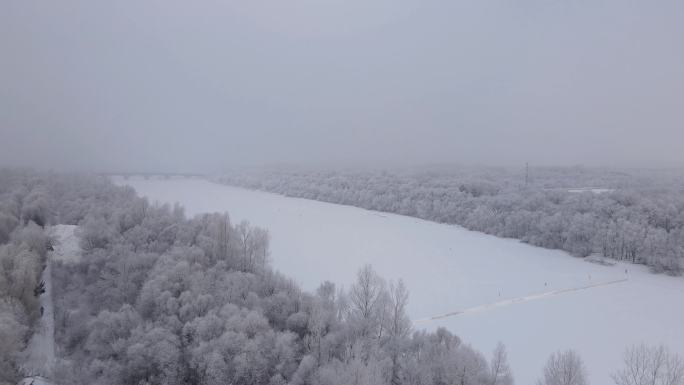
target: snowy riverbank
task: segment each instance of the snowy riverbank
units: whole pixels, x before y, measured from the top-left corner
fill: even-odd
[[[609,374],[620,367],[622,352],[629,345],[643,341],[651,344],[666,343],[675,351],[684,352],[684,309],[672,299],[684,296],[684,279],[651,274],[642,266],[618,264],[612,266],[590,263],[558,251],[543,249],[467,230],[457,226],[444,225],[408,217],[224,186],[201,180],[147,180],[132,178],[126,182],[153,201],[182,203],[190,215],[205,212],[228,211],[234,223],[244,219],[270,230],[273,266],[302,283],[306,289],[313,289],[326,279],[348,287],[360,265],[371,263],[378,272],[389,278],[403,278],[411,291],[409,312],[414,321],[504,302],[506,306],[490,306],[484,309],[434,319],[416,326],[430,328],[445,326],[485,353],[491,352],[499,340],[507,345],[512,368],[518,384],[533,384],[538,377],[548,355],[557,349],[576,349],[585,361],[593,384],[609,384]],[[626,280],[609,286],[602,283]],[[555,291],[557,295],[542,295]],[[531,297],[535,300],[517,300]]]

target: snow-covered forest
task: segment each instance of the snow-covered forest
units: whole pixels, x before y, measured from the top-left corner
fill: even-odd
[[[45,290],[40,277],[54,242],[46,230],[56,224],[77,225],[79,256],[64,256],[52,262],[55,340],[58,359],[47,383],[62,384],[369,384],[440,384],[507,385],[514,384],[505,346],[500,344],[488,358],[468,345],[462,338],[441,327],[432,333],[415,328],[405,313],[410,291],[401,281],[387,282],[368,265],[360,267],[354,284],[346,290],[326,281],[311,294],[269,267],[269,233],[244,222],[233,224],[227,214],[206,214],[187,219],[181,206],[151,204],[129,187],[116,186],[102,177],[2,170],[0,174],[0,215],[2,219],[0,259],[0,384],[16,384],[24,377],[35,380],[22,366],[31,352],[24,351],[43,314],[38,300]],[[625,351],[625,368],[614,371],[614,382],[619,385],[681,385],[684,380],[684,364],[679,356],[665,348],[641,345]],[[580,357],[573,350],[553,353],[540,373],[540,384],[586,385],[586,371]]]
[[[684,269],[684,178],[674,170],[617,170],[576,167],[568,168],[533,168],[527,173],[523,170],[513,171],[502,168],[449,167],[394,171],[316,171],[308,169],[267,168],[235,171],[213,178],[222,183],[299,197],[418,217],[434,221],[461,225],[469,229],[499,236],[519,239],[536,246],[567,251],[576,256],[585,257],[596,253],[608,258],[648,265],[654,271],[680,276]]]
[[[1,384],[15,384],[25,373],[21,373],[22,352],[40,314],[34,289],[40,286],[38,280],[50,242],[42,227],[55,224],[77,224],[82,257],[54,263],[55,327],[59,358],[52,381],[61,384],[397,384],[459,383],[470,384],[510,384],[512,380],[503,345],[495,351],[491,362],[445,328],[432,333],[414,330],[404,311],[410,294],[402,282],[386,282],[369,266],[360,267],[355,285],[344,291],[325,281],[315,293],[303,292],[295,283],[271,269],[268,263],[268,232],[244,223],[232,224],[227,214],[205,214],[188,220],[180,206],[152,205],[129,188],[115,186],[103,178],[10,171],[0,172],[3,246],[0,250],[0,319],[0,346]]]

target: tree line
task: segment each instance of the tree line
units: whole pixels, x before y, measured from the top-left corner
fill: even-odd
[[[684,174],[666,170],[611,170],[576,168],[534,168],[529,178],[522,173],[498,168],[445,168],[392,171],[324,171],[305,169],[258,169],[233,171],[213,178],[217,182],[292,196],[411,216],[438,222],[460,225],[468,229],[503,237],[514,238],[533,245],[566,251],[581,258],[594,254],[608,258],[648,265],[653,271],[681,275],[684,268]],[[601,187],[601,190],[581,189],[585,187]]]
[[[47,204],[46,197],[39,181],[30,173],[0,170],[0,384],[16,384],[21,377],[22,353],[36,326],[41,314],[39,296],[42,291],[40,277],[45,265],[45,259],[51,244],[44,231]]]

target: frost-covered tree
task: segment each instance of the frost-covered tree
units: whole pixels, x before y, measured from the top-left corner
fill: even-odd
[[[580,356],[572,350],[554,352],[549,358],[543,370],[542,378],[536,383],[539,385],[588,385],[586,370]]]
[[[508,364],[507,352],[505,347],[502,343],[498,343],[493,353],[490,365],[491,378],[490,385],[513,385],[513,376],[510,368]]]
[[[78,234],[80,241],[80,245],[83,250],[88,251],[100,248],[101,249],[105,248],[111,242],[116,235],[115,231],[112,227],[102,215],[93,214],[87,216],[84,221],[80,224]]]
[[[365,265],[357,272],[357,279],[355,283],[351,288],[349,294],[350,301],[352,305],[352,315],[358,324],[358,331],[361,338],[369,338],[375,334],[380,327],[380,318],[383,310],[385,297],[385,283],[377,274],[370,265]]]
[[[10,297],[0,297],[0,384],[6,383],[11,384],[18,383],[19,379],[19,363],[17,360],[19,352],[25,347],[25,341],[29,331],[29,320],[24,307],[18,300]],[[0,287],[0,294],[2,289]]]
[[[643,344],[630,347],[626,350],[623,357],[624,368],[614,373],[612,377],[616,385],[684,385],[684,360],[678,355],[669,351],[665,346],[658,346],[650,347]]]
[[[19,225],[19,221],[14,216],[4,212],[0,211],[0,244],[8,242],[10,238],[10,235],[15,228]]]
[[[23,199],[21,213],[21,217],[25,223],[33,222],[42,227],[48,224],[49,213],[47,193],[43,188],[35,188]]]
[[[385,322],[387,323],[386,327],[387,349],[390,355],[391,365],[390,381],[392,385],[397,385],[401,384],[401,370],[400,355],[406,349],[407,341],[406,339],[410,333],[412,324],[406,313],[406,309],[408,305],[409,292],[401,278],[397,283],[391,282],[389,286],[387,306],[388,306],[388,315]]]

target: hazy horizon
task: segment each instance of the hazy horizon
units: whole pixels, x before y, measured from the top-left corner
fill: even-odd
[[[314,0],[186,3],[181,1],[39,2],[10,0],[0,4],[0,84],[0,165],[94,171],[214,171],[234,166],[281,164],[382,167],[433,164],[452,164],[524,167],[525,162],[538,166],[584,165],[592,167],[684,168],[684,54],[682,50],[684,3],[676,1],[639,2],[610,0],[569,2],[536,0],[512,2],[500,1]]]

